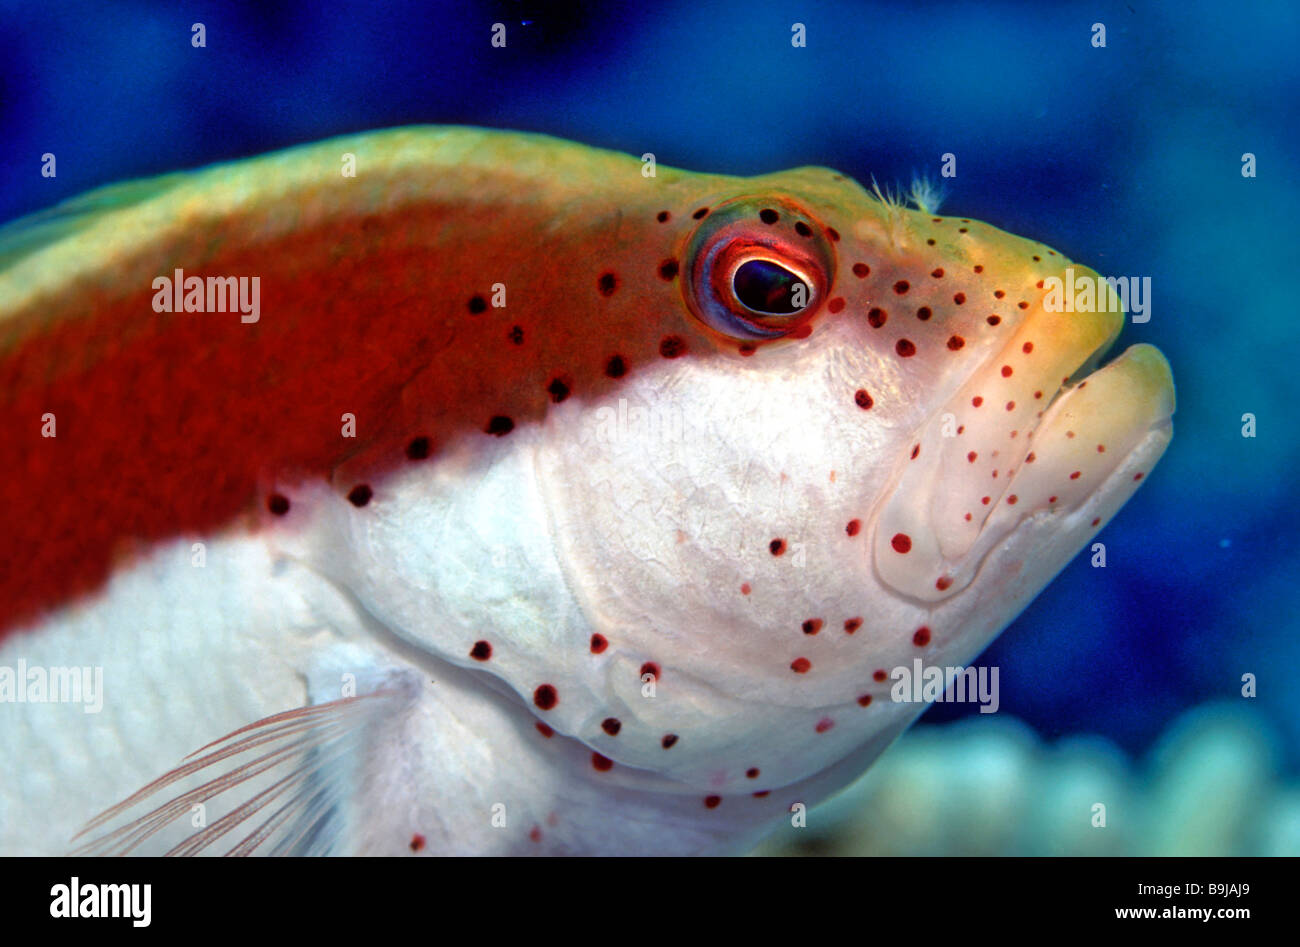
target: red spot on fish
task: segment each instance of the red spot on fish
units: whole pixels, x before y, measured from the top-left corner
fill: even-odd
[[[529,833],[529,840],[535,843],[539,843],[542,841],[543,835],[542,831],[539,826],[533,826]]]
[[[429,437],[425,436],[417,436],[410,441],[407,446],[405,452],[408,459],[413,460],[421,460],[425,459],[429,456],[431,448],[431,441]]]
[[[355,507],[365,507],[373,496],[373,490],[367,485],[361,484],[352,488],[348,495],[348,499]]]
[[[750,779],[755,779],[759,777],[760,773],[760,769],[756,767],[752,767],[746,770],[746,777]]]
[[[873,672],[873,679],[878,682],[884,682],[887,678],[887,672],[883,669],[878,669]]]
[[[535,727],[542,736],[548,739],[554,736],[554,730],[544,722],[538,721],[535,723]]]
[[[591,764],[594,769],[602,772],[609,771],[614,765],[612,760],[597,752],[593,751],[591,755]]]
[[[283,516],[289,511],[290,507],[289,500],[281,494],[276,493],[269,496],[267,502],[267,508],[270,513],[277,516]]]
[[[769,546],[770,553],[774,556],[781,556],[785,551],[786,545],[783,539],[778,538],[770,541]]]
[[[1074,480],[1079,479],[1081,475],[1081,471],[1074,471],[1069,475],[1069,479]]]
[[[1144,473],[1139,472],[1134,475],[1133,480],[1136,481],[1140,481],[1144,477]]]
[[[857,698],[857,702],[860,706],[865,707],[869,706],[873,700],[872,695],[866,694],[868,695],[863,695]]]
[[[553,403],[561,403],[569,397],[570,393],[570,386],[563,380],[557,377],[551,380],[546,389],[550,398]]]
[[[1008,495],[1007,501],[1009,505],[1015,505],[1018,501],[1018,496],[1014,494]]]
[[[896,347],[897,354],[901,357],[910,357],[914,355],[916,351],[916,346],[909,340],[904,338],[897,340]]]
[[[1015,401],[1009,401],[1006,405],[1006,411],[1010,411],[1014,410],[1015,406]]]
[[[704,798],[704,804],[706,808],[713,809],[718,807],[722,800],[720,795],[710,795]]]
[[[902,295],[907,293],[909,289],[909,283],[905,280],[899,280],[893,285],[894,292],[899,295]]]
[[[802,630],[805,635],[815,635],[820,631],[823,625],[823,620],[819,618],[806,619],[802,624]]]
[[[759,213],[759,219],[765,224],[772,225],[778,222],[779,218],[779,214],[774,210],[770,208],[764,208]]]
[[[970,451],[967,455],[968,462],[973,463],[976,461],[978,454],[974,451]]]
[[[590,650],[592,654],[601,654],[608,648],[608,641],[604,635],[597,633],[591,636],[590,643]]]
[[[665,210],[658,213],[656,218],[660,223],[664,223],[670,220],[671,216],[670,211]]]
[[[919,321],[928,321],[932,315],[932,310],[928,306],[923,306],[918,308],[916,315]]]
[[[851,537],[858,535],[861,527],[861,521],[858,519],[854,519],[849,521],[845,528],[846,534]]]
[[[620,355],[614,355],[607,360],[604,371],[607,377],[614,378],[619,378],[626,374],[627,369],[625,359]]]
[[[807,658],[799,657],[794,660],[790,666],[793,671],[800,674],[806,673],[811,667],[811,663]]]
[[[709,212],[709,207],[701,207],[692,214],[693,219],[699,220],[705,217]]]
[[[982,406],[983,400],[982,396],[976,396],[972,398],[972,406],[977,407]]]
[[[849,634],[855,633],[862,625],[863,619],[859,617],[848,618],[844,623],[844,631]]]
[[[536,688],[534,694],[534,703],[539,709],[546,710],[552,709],[558,703],[558,694],[555,687],[549,684],[543,684]]]
[[[947,347],[951,350],[956,351],[961,349],[964,345],[964,338],[957,335],[952,335],[947,342]]]
[[[420,851],[425,847],[426,841],[425,837],[418,833],[413,835],[409,844],[410,850],[414,852]]]
[[[606,272],[601,274],[597,281],[598,291],[604,296],[608,297],[613,295],[617,288],[618,284],[618,277],[612,272]]]
[[[741,588],[741,595],[747,595],[751,594],[751,587],[749,583],[742,583]]]
[[[841,312],[845,307],[845,300],[839,296],[830,300],[828,304],[828,311],[833,314]]]
[[[755,792],[751,795],[755,798],[765,798],[770,794],[770,790],[764,790]]]
[[[913,644],[919,647],[923,647],[929,644],[931,639],[931,632],[929,628],[924,626],[916,630],[913,636]]]
[[[1010,377],[1013,373],[1013,369],[1008,365],[1004,365],[1001,369],[1001,373],[1003,377]]]
[[[935,584],[937,589],[940,591],[944,591],[952,585],[953,579],[948,576],[942,576],[937,579]]]
[[[964,293],[959,292],[954,295],[953,299],[955,304],[960,305],[964,304],[966,298]]]
[[[857,278],[864,278],[868,276],[870,272],[870,267],[866,264],[860,262],[853,264],[852,271]]]
[[[999,315],[994,314],[987,317],[986,320],[987,324],[991,326],[996,326],[1000,324],[1001,320]]]
[[[610,717],[602,721],[601,726],[604,732],[612,736],[616,736],[621,731],[621,721],[616,718]]]
[[[1101,521],[1099,517],[1098,518],[1094,518],[1094,519],[1091,524],[1094,528],[1095,527],[1100,524]]]
[[[522,326],[515,325],[507,332],[507,336],[510,342],[515,345],[522,345],[524,341],[524,331]]]
[[[484,298],[480,295],[475,295],[469,299],[467,306],[470,313],[475,315],[480,314],[486,310],[487,304]]]
[[[679,269],[679,265],[676,260],[670,258],[661,262],[658,269],[658,273],[661,278],[666,281],[670,281],[678,275]]]
[[[666,359],[675,359],[685,354],[687,350],[687,346],[685,342],[681,337],[674,335],[664,336],[660,343],[659,350],[661,356]]]
[[[865,389],[858,389],[855,393],[854,400],[858,407],[864,410],[870,409],[874,403],[873,399]]]
[[[492,654],[492,646],[485,640],[479,640],[473,646],[470,651],[470,656],[475,659],[481,661],[486,661],[490,659]]]
[[[1031,353],[1033,350],[1033,342],[1025,342],[1022,347],[1022,351],[1027,354]]]
[[[661,740],[661,745],[665,750],[669,749],[678,742],[679,738],[676,734],[669,733],[664,735]]]
[[[822,718],[815,726],[815,732],[820,733],[828,732],[834,725],[834,721],[830,718]]]
[[[502,415],[497,415],[489,419],[484,429],[485,433],[501,437],[510,433],[514,428],[514,421],[510,417]]]
[[[944,270],[941,268],[937,268],[932,270],[930,275],[934,278],[938,279],[944,277]]]
[[[643,679],[648,676],[653,680],[657,681],[660,674],[660,668],[655,662],[644,662],[640,669],[640,677]]]
[[[901,533],[897,533],[892,537],[891,542],[893,549],[900,554],[906,554],[911,550],[912,544],[911,538],[907,534]]]
[[[878,307],[873,307],[868,313],[868,322],[874,328],[881,328],[887,320],[887,315],[885,311]]]

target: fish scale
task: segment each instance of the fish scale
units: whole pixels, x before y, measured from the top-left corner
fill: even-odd
[[[923,708],[890,699],[889,671],[915,659],[956,666],[974,658],[1116,510],[1156,462],[1171,435],[1172,380],[1160,354],[1143,345],[1085,377],[1118,330],[1121,314],[1046,314],[1037,282],[1066,265],[1054,251],[980,223],[899,207],[829,169],[808,168],[751,178],[693,174],[544,137],[464,128],[413,128],[351,136],[201,171],[107,189],[0,231],[0,406],[9,521],[0,580],[0,666],[29,651],[52,663],[104,662],[114,681],[165,697],[214,662],[233,671],[262,653],[260,682],[187,726],[212,729],[211,804],[237,812],[237,754],[287,728],[315,752],[284,757],[288,783],[331,805],[293,805],[272,851],[710,851],[749,838],[798,802],[812,804],[865,768]],[[19,758],[36,739],[66,798],[39,772],[6,802],[44,842],[118,798],[89,835],[95,851],[119,845],[180,805],[168,780],[131,795],[174,763],[180,736],[116,699],[90,724],[28,711],[0,744],[0,758]],[[156,311],[154,279],[180,271],[193,277],[258,276],[261,314]],[[92,798],[75,797],[81,756],[56,748],[109,738],[134,749]],[[169,674],[143,673],[152,635],[168,635]],[[152,632],[124,626],[153,588]],[[216,830],[180,839],[183,852],[216,845]],[[194,567],[193,540],[222,568]],[[339,175],[344,154],[357,156],[357,178]],[[57,437],[41,437],[43,415],[57,419]]]

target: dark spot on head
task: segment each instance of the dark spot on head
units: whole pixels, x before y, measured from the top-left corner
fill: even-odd
[[[964,304],[966,298],[964,293],[959,292],[954,295],[953,299],[955,304],[960,305]]]
[[[873,307],[868,314],[868,322],[874,328],[881,328],[885,323],[887,319],[887,315],[885,311],[878,307]]]
[[[709,212],[709,208],[705,207],[701,207],[693,213],[692,217],[697,220],[704,218]]]
[[[522,326],[515,325],[508,331],[507,336],[510,342],[515,345],[522,345],[524,341],[524,331]]]
[[[857,703],[861,706],[865,707],[870,705],[872,701],[872,695],[863,695],[857,698]]]
[[[944,270],[941,268],[937,268],[932,270],[930,275],[935,279],[942,278],[944,274]]]
[[[481,295],[475,295],[469,299],[468,304],[469,312],[473,314],[479,314],[485,311],[487,307],[487,303]]]
[[[877,669],[873,674],[873,679],[878,682],[882,682],[886,680],[888,675],[884,669]]]
[[[859,278],[864,278],[870,274],[870,268],[867,264],[858,262],[854,264],[851,271]]]
[[[999,315],[994,314],[987,317],[986,322],[991,326],[997,326],[1001,320]]]
[[[750,779],[755,779],[759,777],[760,773],[760,769],[756,767],[752,767],[746,770],[746,777]]]
[[[923,626],[914,633],[913,642],[916,646],[921,647],[926,646],[931,641],[931,633],[929,628]]]
[[[759,212],[760,220],[765,224],[771,225],[776,223],[779,219],[779,215],[774,209],[766,208]]]
[[[627,369],[625,361],[621,355],[614,355],[609,358],[604,369],[606,375],[611,378],[619,378],[626,374]]]
[[[786,547],[785,540],[777,538],[770,541],[769,546],[769,550],[773,556],[781,556],[784,552]]]
[[[610,717],[602,721],[601,726],[605,733],[614,736],[620,732],[621,728],[621,721],[616,718]]]
[[[917,309],[917,318],[922,321],[928,321],[932,316],[932,310],[928,306],[923,306]]]
[[[676,277],[679,271],[679,263],[674,259],[666,259],[660,265],[658,269],[659,276],[665,280],[671,280]]]
[[[844,621],[844,631],[849,634],[855,633],[861,626],[863,620],[859,617],[853,617]]]
[[[591,762],[592,766],[595,770],[604,772],[609,770],[614,766],[613,761],[597,752],[593,751],[591,755]]]
[[[355,507],[363,507],[368,504],[373,495],[371,487],[365,484],[360,484],[353,487],[348,494],[348,499]]]
[[[550,381],[546,389],[552,402],[557,403],[562,402],[570,396],[570,388],[561,378],[557,377]]]
[[[431,447],[431,442],[429,437],[425,436],[417,436],[410,441],[406,448],[406,456],[412,460],[421,460],[426,459],[429,455]]]
[[[539,721],[534,723],[536,728],[541,735],[547,738],[553,737],[554,731],[550,726],[543,722]]]
[[[806,673],[811,667],[811,663],[807,658],[799,657],[794,660],[789,667],[796,673]]]
[[[660,674],[660,668],[655,662],[644,662],[640,669],[640,677],[644,678],[648,675],[653,680],[657,681]]]
[[[591,636],[590,643],[590,651],[594,654],[599,654],[605,651],[608,645],[608,641],[602,634],[596,633]]]
[[[285,515],[289,511],[290,505],[289,500],[281,494],[276,493],[269,496],[267,500],[267,508],[272,515],[281,516]]]
[[[841,238],[839,233],[834,227],[827,227],[827,235],[831,241],[836,242],[840,241]]]
[[[823,625],[822,619],[818,618],[806,619],[802,624],[802,630],[805,635],[815,635],[820,631]]]
[[[657,220],[661,223],[667,222],[670,218],[670,212],[666,210],[657,213]]]
[[[914,355],[916,351],[916,346],[909,340],[904,338],[898,340],[896,344],[896,352],[901,357],[910,357]]]
[[[994,292],[995,298],[1001,299],[1005,296],[1005,292],[999,289]]]
[[[906,554],[912,549],[912,541],[908,535],[900,532],[894,535],[891,540],[891,544],[894,550],[901,554]]]
[[[871,408],[874,403],[872,398],[866,390],[862,389],[858,389],[855,393],[854,400],[858,407],[864,410]]]
[[[410,850],[414,852],[418,852],[424,848],[426,841],[425,837],[420,834],[414,834],[409,844]]]
[[[549,684],[542,684],[535,689],[534,696],[534,703],[539,709],[546,710],[552,709],[558,702],[558,694],[555,687]]]
[[[746,357],[751,356],[756,352],[757,348],[755,344],[751,342],[743,342],[738,347],[739,354]]]
[[[489,419],[484,429],[486,433],[500,437],[509,434],[514,428],[514,422],[509,416],[497,415]]]
[[[961,349],[964,345],[964,339],[960,336],[954,335],[949,338],[946,346],[951,350],[955,351]]]
[[[909,283],[905,280],[899,280],[893,285],[894,292],[899,295],[902,295],[907,293],[909,289]]]
[[[833,314],[838,313],[845,308],[845,300],[841,297],[835,297],[828,302],[828,310]]]
[[[665,749],[671,748],[679,739],[678,735],[670,733],[664,735],[661,740],[661,746]]]
[[[812,231],[804,221],[798,221],[795,225],[796,233],[803,237],[812,237]]]
[[[618,280],[616,275],[612,272],[604,272],[598,279],[597,283],[599,292],[606,297],[611,296],[617,290]]]
[[[472,658],[481,661],[485,661],[489,660],[492,654],[492,646],[485,640],[479,640],[474,644],[469,653]]]
[[[680,336],[670,335],[664,337],[661,341],[659,347],[660,354],[663,358],[670,359],[675,359],[685,354],[687,350],[686,342]]]
[[[848,536],[852,537],[859,534],[861,527],[861,521],[858,519],[853,519],[848,522],[845,530]]]
[[[720,795],[710,795],[704,798],[704,804],[707,808],[712,809],[720,805],[722,800]]]

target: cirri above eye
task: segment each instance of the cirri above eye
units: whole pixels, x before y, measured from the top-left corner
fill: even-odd
[[[784,200],[769,198],[739,198],[718,206],[707,216],[689,242],[683,288],[693,314],[709,327],[730,337],[748,341],[776,339],[786,335],[810,320],[829,291],[829,275],[833,270],[832,250],[820,235],[821,228],[807,226],[813,216]]]

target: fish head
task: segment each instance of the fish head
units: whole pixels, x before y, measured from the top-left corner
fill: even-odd
[[[591,398],[576,396],[550,411],[537,467],[566,580],[607,650],[597,667],[582,653],[591,718],[619,718],[620,736],[596,745],[609,758],[723,792],[792,784],[856,753],[877,754],[923,707],[891,700],[893,669],[914,662],[952,666],[970,661],[1097,532],[1138,486],[1170,440],[1173,391],[1168,365],[1156,349],[1138,344],[1102,370],[1092,371],[1123,325],[1124,312],[1113,300],[1088,312],[1049,312],[1049,291],[1071,264],[1052,249],[975,221],[942,217],[877,198],[831,170],[804,169],[699,192],[682,204],[708,210],[687,220],[664,253],[679,263],[675,294],[649,284],[625,303],[661,337],[660,358],[638,365],[619,385]],[[1073,265],[1074,280],[1097,274]]]

